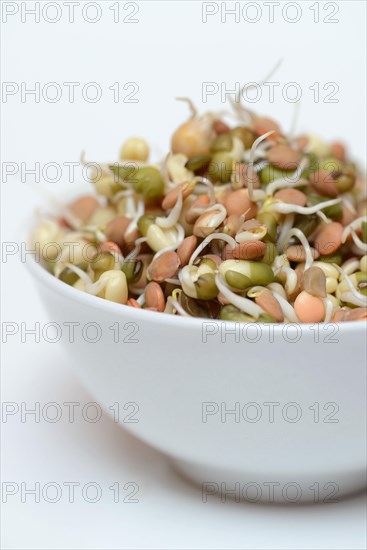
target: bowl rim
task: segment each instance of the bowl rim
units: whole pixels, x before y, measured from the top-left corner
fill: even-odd
[[[64,283],[52,274],[42,265],[41,261],[36,261],[35,257],[31,255],[27,255],[25,262],[26,267],[35,279],[39,280],[53,291],[64,295],[72,300],[97,309],[100,308],[106,312],[111,314],[123,316],[127,314],[130,318],[162,325],[173,324],[179,328],[183,328],[196,330],[203,327],[203,323],[210,324],[225,323],[234,329],[237,325],[256,325],[264,328],[272,325],[275,335],[280,333],[287,327],[291,325],[300,327],[303,332],[312,332],[311,327],[318,325],[322,327],[330,324],[339,326],[338,330],[347,333],[357,330],[364,333],[366,326],[366,320],[362,320],[340,323],[245,323],[218,319],[187,317],[176,315],[165,315],[160,312],[149,311],[109,301],[97,296],[91,295]]]

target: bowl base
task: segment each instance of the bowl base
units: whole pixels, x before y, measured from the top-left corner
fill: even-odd
[[[242,502],[291,505],[298,504],[334,504],[344,499],[366,492],[366,477],[365,472],[351,472],[340,475],[322,475],[315,481],[316,476],[307,475],[278,478],[275,482],[275,476],[270,475],[262,478],[258,475],[235,472],[224,470],[177,459],[171,459],[171,466],[180,475],[200,489],[203,503],[219,498],[223,502]]]

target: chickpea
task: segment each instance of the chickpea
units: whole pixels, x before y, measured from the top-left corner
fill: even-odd
[[[125,141],[121,149],[120,156],[120,160],[132,160],[144,162],[148,161],[149,155],[149,147],[146,141],[139,137],[132,137]]]

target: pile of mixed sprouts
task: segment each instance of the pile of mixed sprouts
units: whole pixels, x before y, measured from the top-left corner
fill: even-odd
[[[209,113],[199,116],[188,99],[192,116],[173,133],[171,151],[164,160],[156,163],[149,162],[149,147],[142,138],[130,138],[122,146],[119,162],[95,165],[90,176],[96,195],[83,196],[64,207],[56,216],[43,217],[33,234],[33,241],[39,248],[43,263],[61,281],[85,292],[128,306],[178,315],[246,322],[338,322],[367,318],[367,226],[366,187],[358,168],[348,157],[342,143],[328,144],[313,135],[287,136],[276,121],[249,112],[238,102],[233,102],[236,123],[230,126],[227,122],[228,114]]]

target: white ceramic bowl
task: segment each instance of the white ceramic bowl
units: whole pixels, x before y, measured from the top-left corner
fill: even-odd
[[[139,438],[170,456],[181,471],[201,485],[204,499],[210,494],[230,494],[237,499],[290,502],[305,501],[332,501],[348,493],[363,489],[366,484],[366,326],[363,321],[338,325],[241,325],[237,323],[176,317],[115,304],[79,291],[59,281],[30,258],[27,263],[52,321],[59,323],[76,322],[75,341],[66,343],[70,360],[85,387],[110,414],[116,414],[116,403],[120,404],[119,422]],[[92,342],[100,327],[99,342]]]

